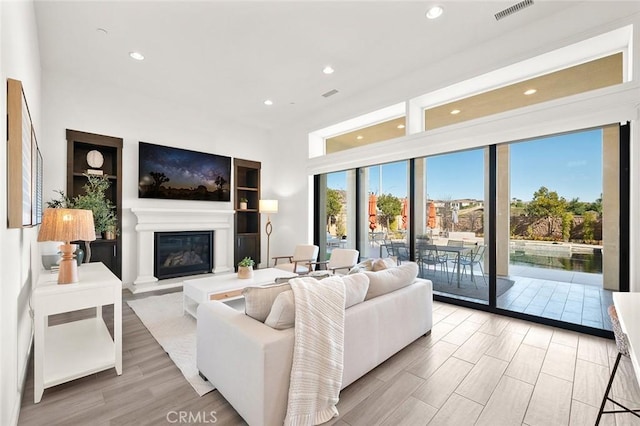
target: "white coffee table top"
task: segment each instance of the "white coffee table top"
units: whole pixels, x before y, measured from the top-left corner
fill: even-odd
[[[253,270],[253,278],[247,279],[239,279],[236,274],[227,274],[211,276],[195,279],[185,280],[183,283],[183,311],[191,315],[195,318],[198,305],[211,299],[222,300],[233,300],[231,299],[242,297],[241,293],[244,288],[252,286],[262,286],[274,283],[276,278],[284,277],[289,278],[297,276],[297,274],[274,268]]]
[[[283,277],[288,278],[297,276],[297,274],[274,268],[267,268],[265,269],[258,269],[253,271],[253,278],[245,279],[239,279],[236,274],[226,274],[196,279],[185,280],[182,284],[186,287],[190,287],[196,290],[209,293],[239,289],[252,286],[257,286],[274,283],[275,279]]]

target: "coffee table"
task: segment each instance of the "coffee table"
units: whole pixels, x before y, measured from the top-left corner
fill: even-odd
[[[274,283],[276,278],[289,278],[297,276],[297,274],[274,268],[253,270],[253,278],[247,279],[238,279],[236,274],[227,274],[211,276],[203,278],[193,279],[183,281],[183,313],[187,313],[196,318],[196,312],[199,304],[211,300],[230,300],[242,297],[242,291],[245,287],[256,286],[263,286]]]

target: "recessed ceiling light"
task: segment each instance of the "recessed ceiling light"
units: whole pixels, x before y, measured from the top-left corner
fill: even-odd
[[[426,13],[426,17],[429,19],[435,19],[441,16],[444,10],[441,6],[432,6]]]
[[[535,89],[529,89],[524,92],[524,95],[531,95],[536,93],[538,91]]]
[[[405,127],[405,125],[404,124],[401,124],[397,125],[397,128],[400,129],[404,129]]]
[[[324,67],[323,72],[325,74],[333,74],[335,70],[330,66],[328,65]]]
[[[95,30],[101,34],[106,35],[108,34],[108,31],[106,29],[102,28],[98,28]]]
[[[144,60],[144,55],[139,52],[132,51],[134,52],[129,52],[129,56],[133,59],[140,61]]]
[[[356,139],[361,140],[363,139],[363,136],[362,135],[358,135],[356,138]]]
[[[269,106],[273,105],[273,101],[269,99],[268,99],[264,101],[264,104],[268,106]]]
[[[455,109],[451,111],[450,114],[455,115],[459,114],[461,111],[459,109]]]

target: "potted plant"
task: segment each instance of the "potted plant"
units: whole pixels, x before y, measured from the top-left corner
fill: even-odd
[[[101,238],[104,232],[106,240],[110,237],[115,238],[118,232],[117,227],[117,218],[115,210],[115,206],[105,195],[111,184],[107,176],[84,174],[87,178],[87,182],[84,186],[84,194],[79,195],[71,199],[62,191],[56,191],[61,197],[47,202],[47,207],[52,208],[70,208],[91,210],[93,214],[96,237]],[[90,257],[89,243],[86,243],[87,251],[87,262]]]
[[[238,264],[238,270],[237,277],[240,279],[247,279],[253,277],[253,267],[255,262],[249,257],[244,257]]]
[[[242,210],[246,210],[248,207],[248,199],[244,197],[241,197],[239,200],[239,208]]]

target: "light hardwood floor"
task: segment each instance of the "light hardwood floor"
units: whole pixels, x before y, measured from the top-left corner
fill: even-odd
[[[338,426],[403,425],[593,425],[617,351],[613,341],[553,328],[446,304],[434,302],[434,329],[430,335],[419,339],[343,391],[338,406],[340,416],[328,423]],[[179,411],[189,413],[196,419],[189,424],[211,424],[213,419],[211,412],[215,411],[215,424],[228,425],[244,424],[243,420],[216,390],[200,398],[125,302],[123,308],[123,374],[118,377],[113,369],[45,390],[41,404],[33,404],[32,364],[29,371],[19,421],[20,425],[139,425],[185,424],[176,422]],[[640,407],[640,391],[628,359],[624,359],[613,389],[615,398],[626,400],[631,406]],[[603,425],[640,425],[640,419],[625,414],[604,416]],[[105,317],[111,321],[112,313],[105,307]]]

